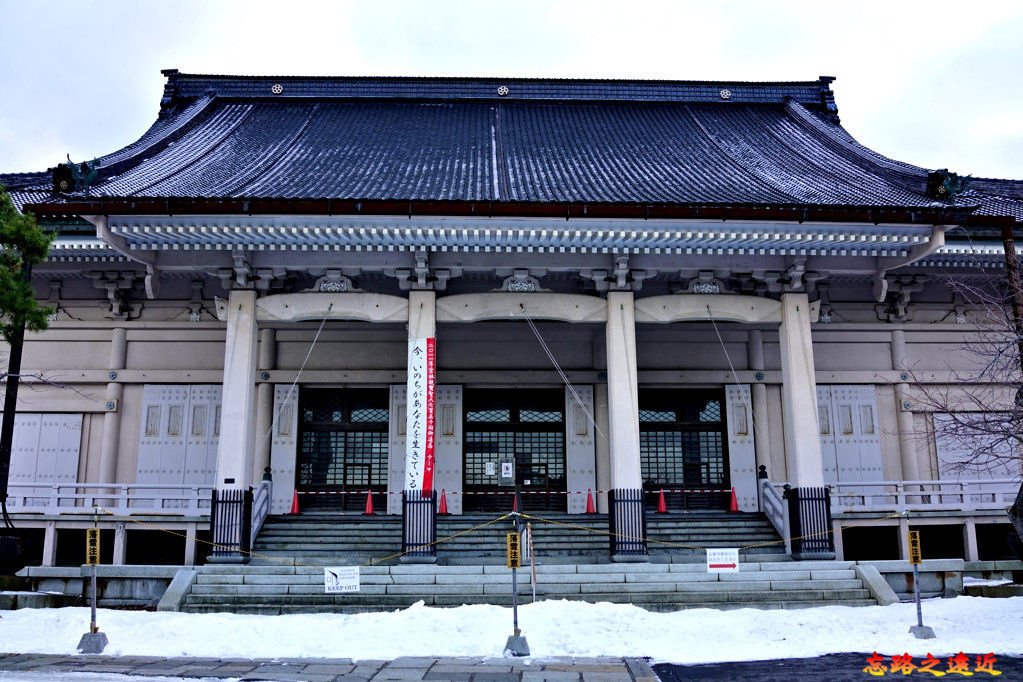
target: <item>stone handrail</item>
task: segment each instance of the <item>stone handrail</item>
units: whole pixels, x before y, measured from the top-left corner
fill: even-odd
[[[1012,504],[1019,489],[1020,481],[1013,479],[985,479],[981,480],[870,481],[830,483],[833,512],[848,512],[852,511],[873,512],[933,511],[961,511],[1004,510]]]
[[[7,505],[12,513],[24,512],[58,514],[75,514],[90,513],[95,506],[117,515],[172,514],[187,516],[208,516],[210,512],[210,497],[214,486],[205,484],[167,484],[145,483],[118,484],[110,483],[66,483],[49,485],[10,483]]]
[[[789,517],[789,506],[783,495],[783,489],[781,485],[772,483],[767,477],[759,479],[761,493],[760,498],[760,508],[775,529],[785,542],[786,553],[791,554],[791,527]]]
[[[259,533],[266,518],[270,512],[272,497],[272,480],[268,479],[263,479],[254,493],[253,498],[251,532],[251,543],[254,544],[256,538]]]

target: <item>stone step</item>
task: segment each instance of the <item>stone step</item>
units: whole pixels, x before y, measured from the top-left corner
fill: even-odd
[[[335,613],[350,615],[394,610],[396,608],[404,608],[412,605],[334,605],[330,606],[312,605],[257,604],[235,606],[228,610],[220,605],[195,605],[185,609],[189,612],[198,613],[221,613],[227,611],[234,613],[254,615],[273,615]],[[872,600],[857,600],[796,600],[784,602],[750,603],[714,603],[692,602],[672,604],[653,603],[636,605],[653,612],[670,612],[699,608],[709,608],[719,610],[731,610],[743,608],[754,608],[763,610],[812,608],[816,607],[837,605],[854,607],[875,605]]]
[[[553,598],[588,598],[592,595],[615,594],[624,597],[625,601],[642,602],[649,600],[651,595],[660,595],[657,600],[686,601],[694,598],[707,601],[770,601],[785,600],[797,595],[815,599],[836,598],[870,599],[870,594],[859,581],[778,581],[738,583],[575,583],[555,584],[540,581],[535,587],[537,595]],[[286,602],[294,598],[306,598],[316,601],[330,601],[321,581],[311,584],[194,584],[188,603],[208,602],[237,603],[254,600]],[[378,585],[363,583],[360,588],[359,598],[382,596],[407,596],[434,601],[446,595],[477,603],[492,603],[491,599],[511,596],[510,582],[472,584],[396,584]],[[534,589],[527,581],[519,584],[519,594],[530,595]]]
[[[651,574],[707,574],[705,562],[688,564],[635,563],[631,564],[613,563],[590,565],[573,565],[537,566],[538,574],[579,574],[583,576],[594,574],[624,574],[628,575]],[[786,562],[752,562],[739,564],[740,575],[747,573],[767,573],[774,576],[800,572],[824,578],[847,578],[855,574],[853,561],[790,561]],[[421,576],[452,575],[482,575],[489,574],[510,575],[510,569],[503,566],[443,566],[431,564],[406,564],[391,567],[363,566],[360,570],[361,576],[376,575],[412,575]],[[322,575],[322,566],[298,566],[286,565],[262,566],[227,564],[207,564],[199,568],[199,576],[222,575]],[[737,574],[721,573],[720,576],[734,576]]]

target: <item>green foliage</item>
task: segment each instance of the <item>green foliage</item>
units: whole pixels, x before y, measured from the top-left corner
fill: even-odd
[[[24,267],[40,262],[46,257],[53,235],[40,229],[32,216],[23,214],[18,211],[4,188],[0,185],[0,333],[9,344],[15,332],[21,326],[31,331],[40,331],[46,328],[51,310],[39,306],[29,283],[24,276]]]

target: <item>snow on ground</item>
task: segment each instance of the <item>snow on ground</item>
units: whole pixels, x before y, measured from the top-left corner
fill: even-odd
[[[1007,579],[981,579],[968,576],[964,576],[963,581],[964,587],[969,586],[1000,586],[1012,583],[1014,581]]]
[[[519,607],[519,622],[534,657],[567,656],[646,656],[662,662],[696,663],[818,656],[827,653],[876,651],[882,654],[949,655],[960,652],[1023,656],[1023,597],[1000,599],[962,597],[924,601],[924,623],[934,628],[937,640],[917,640],[907,632],[916,622],[914,603],[867,607],[833,606],[790,611],[746,609],[727,611],[700,609],[656,614],[630,605],[560,601],[544,601]],[[240,658],[329,657],[361,659],[391,659],[403,656],[500,656],[513,625],[511,608],[484,605],[437,609],[420,604],[401,611],[353,615],[323,614],[268,616],[98,610],[97,623],[111,641],[103,654]],[[89,624],[89,608],[11,610],[0,614],[0,652],[72,654]]]

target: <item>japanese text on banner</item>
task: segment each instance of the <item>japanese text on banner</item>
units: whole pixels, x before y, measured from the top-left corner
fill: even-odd
[[[429,492],[433,487],[434,465],[434,416],[436,381],[436,355],[435,338],[408,340],[408,360],[405,477],[405,489]]]

